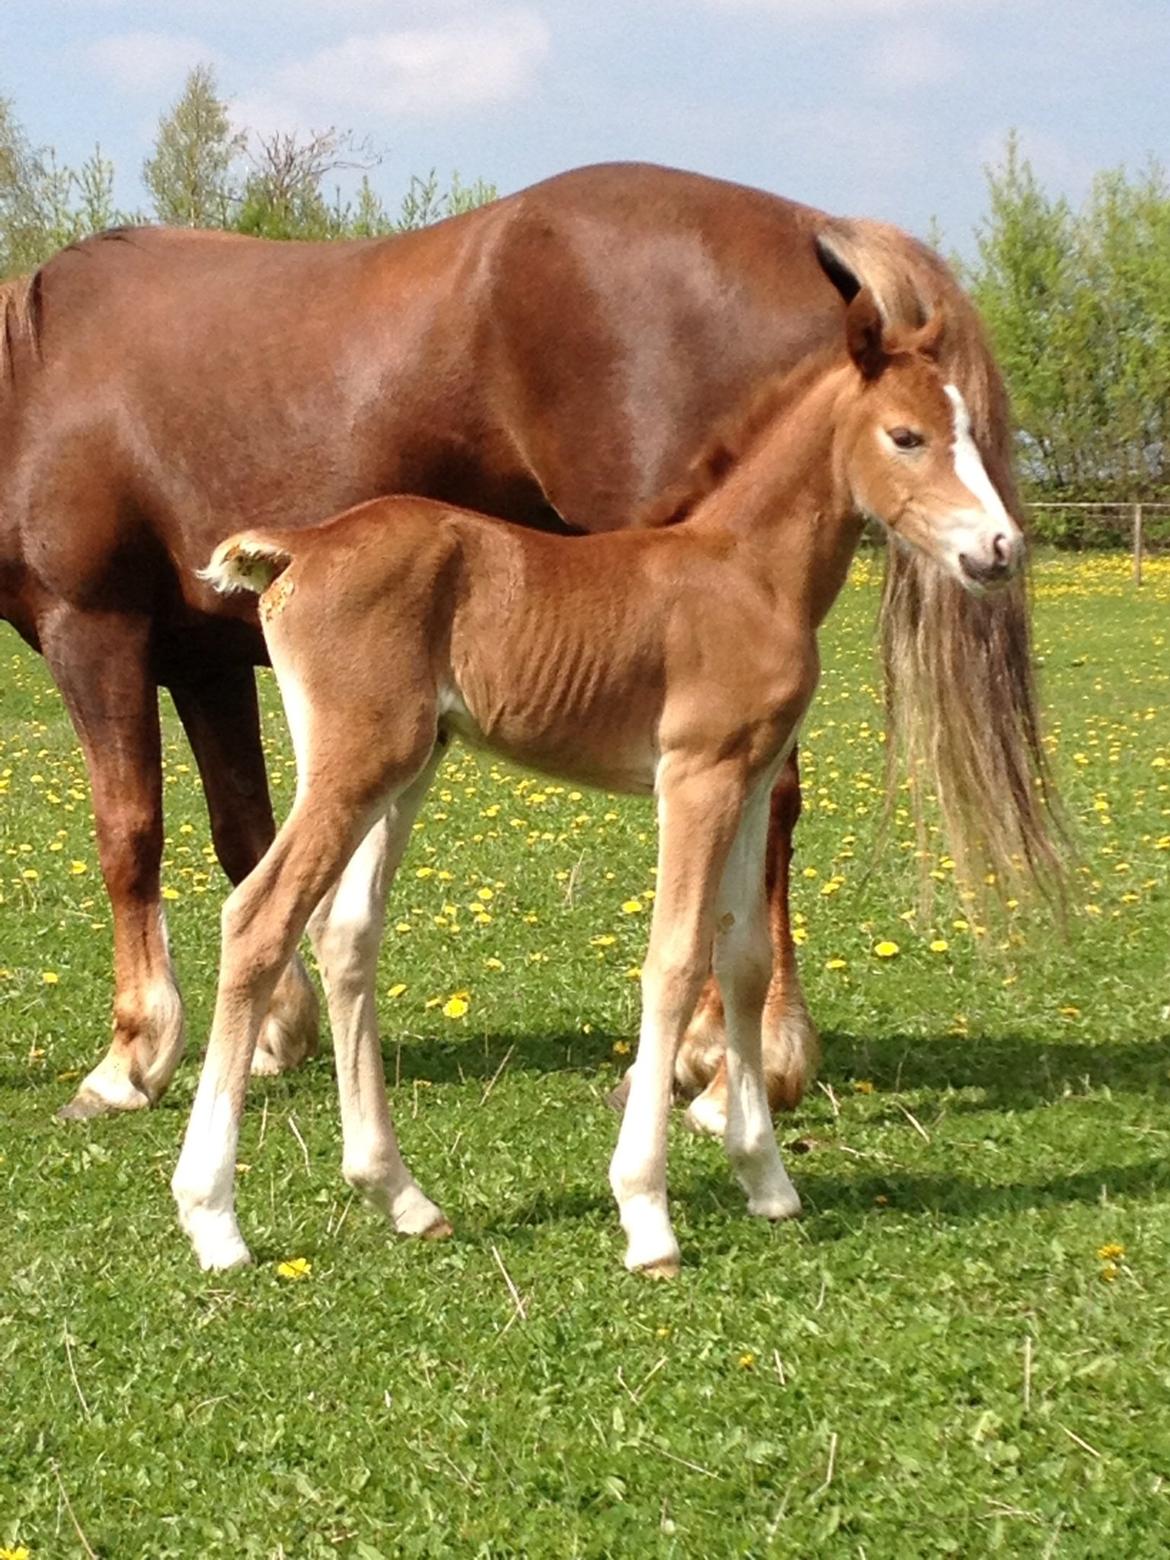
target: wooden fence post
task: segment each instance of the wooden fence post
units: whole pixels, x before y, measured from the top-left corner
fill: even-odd
[[[1140,588],[1142,584],[1143,528],[1142,504],[1138,501],[1134,504],[1133,523],[1133,544],[1134,578],[1135,586]]]

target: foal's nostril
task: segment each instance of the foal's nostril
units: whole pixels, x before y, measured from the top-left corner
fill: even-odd
[[[994,558],[983,561],[961,552],[959,558],[960,567],[969,579],[978,584],[985,585],[995,583],[1006,578],[1010,571],[1011,564],[1010,551],[1000,552],[1001,541],[1006,547],[1006,539],[998,536],[993,544]]]
[[[1011,548],[1008,538],[1005,534],[1001,533],[995,536],[992,549],[996,562],[1005,567],[1010,560]]]

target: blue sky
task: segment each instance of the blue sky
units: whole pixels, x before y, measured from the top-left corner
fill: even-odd
[[[344,127],[368,134],[386,154],[374,182],[394,204],[412,172],[436,168],[493,180],[503,192],[581,163],[619,158],[661,161],[759,185],[841,213],[881,215],[921,233],[937,217],[948,245],[967,251],[983,204],[983,164],[997,157],[1012,126],[1046,186],[1079,200],[1096,169],[1170,156],[1170,0],[592,0],[58,0],[0,0],[0,87],[35,143],[53,145],[67,162],[80,160],[98,140],[118,167],[118,199],[132,208],[145,200],[137,174],[163,108],[174,98],[190,65],[210,61],[240,123],[266,129]]]

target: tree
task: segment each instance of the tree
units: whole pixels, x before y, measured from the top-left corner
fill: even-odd
[[[163,223],[195,227],[227,226],[233,205],[232,168],[247,144],[244,134],[232,131],[226,103],[218,97],[214,74],[209,65],[198,65],[189,73],[182,94],[171,110],[161,117],[153,154],[143,164],[143,180],[152,197],[155,216]]]
[[[33,147],[14,115],[9,101],[0,98],[0,277],[30,271],[58,249],[84,235],[124,220],[115,208],[113,197],[113,168],[98,148],[77,171],[59,164],[52,149]]]
[[[988,170],[989,214],[978,231],[978,262],[967,270],[968,285],[990,328],[996,354],[1005,373],[1021,433],[1021,467],[1034,496],[1129,500],[1165,497],[1170,480],[1170,200],[1165,178],[1157,164],[1133,180],[1122,169],[1100,174],[1080,211],[1047,196],[1012,136],[1001,165]]]

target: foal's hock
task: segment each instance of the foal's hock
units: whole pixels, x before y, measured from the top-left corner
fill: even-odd
[[[310,531],[243,532],[218,548],[206,573],[219,588],[258,590],[265,636],[288,714],[299,774],[294,808],[262,862],[226,902],[219,988],[210,1045],[172,1188],[202,1266],[222,1269],[250,1260],[235,1219],[233,1185],[239,1122],[256,1033],[278,976],[308,926],[328,987],[343,1124],[343,1172],[402,1232],[436,1236],[451,1229],[401,1159],[388,1109],[376,1023],[375,968],[386,893],[440,755],[452,733],[542,770],[615,789],[656,794],[660,830],[657,890],[643,977],[639,1046],[610,1176],[627,1239],[627,1267],[673,1275],[680,1259],[666,1204],[666,1142],[674,1055],[711,962],[725,996],[728,1049],[727,1152],[753,1213],[776,1220],[796,1215],[801,1204],[779,1158],[761,1069],[761,1017],[772,961],[763,881],[769,792],[816,687],[818,629],[844,579],[866,515],[976,591],[1008,578],[1019,565],[1023,542],[978,459],[961,396],[936,367],[941,315],[913,334],[887,336],[872,296],[863,290],[848,308],[844,347],[776,382],[695,464],[693,491],[672,494],[668,523],[570,540],[534,533],[411,497],[376,500]]]

